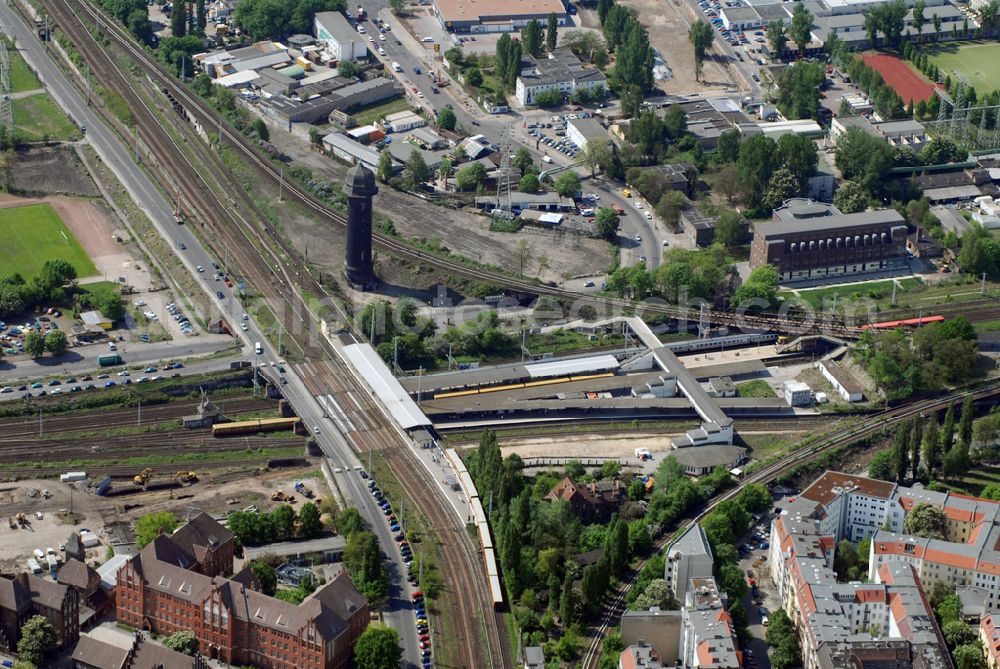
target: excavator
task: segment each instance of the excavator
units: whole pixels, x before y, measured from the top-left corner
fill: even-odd
[[[137,475],[133,479],[133,485],[145,486],[152,477],[156,475],[156,471],[150,468],[145,468]]]
[[[183,483],[190,483],[194,482],[198,480],[198,476],[197,472],[193,471],[179,471],[174,475],[173,480],[175,483],[179,481]]]
[[[272,501],[294,503],[295,499],[294,495],[289,495],[280,490],[272,493],[271,498]]]

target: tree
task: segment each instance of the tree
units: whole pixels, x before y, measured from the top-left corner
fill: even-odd
[[[582,159],[584,163],[589,169],[592,178],[596,175],[596,171],[609,161],[611,154],[611,150],[607,142],[601,141],[588,141],[582,153]]]
[[[451,161],[447,158],[442,158],[438,170],[438,176],[442,181],[446,180],[450,177],[452,169],[452,165]]]
[[[906,533],[922,537],[946,540],[947,536],[948,519],[942,510],[927,502],[920,502],[906,515],[903,528]]]
[[[735,247],[742,243],[743,239],[743,228],[742,230],[743,218],[739,213],[731,210],[725,210],[718,216],[715,227],[715,233],[714,240],[729,248]]]
[[[789,27],[789,35],[799,48],[800,55],[805,56],[805,47],[811,39],[811,32],[813,24],[813,15],[802,3],[798,3],[794,6]]]
[[[908,422],[899,424],[896,430],[893,448],[894,470],[894,480],[898,483],[905,481],[909,467],[909,451],[910,425]]]
[[[775,20],[767,24],[766,32],[767,40],[772,53],[779,58],[783,56],[788,39],[785,32],[784,22],[780,20]]]
[[[608,14],[615,0],[598,0],[597,5],[597,9],[598,17],[602,25],[603,25]]]
[[[985,35],[990,36],[995,31],[998,21],[998,4],[996,0],[992,0],[979,8],[979,14],[980,24]]]
[[[917,0],[914,4],[912,10],[912,24],[918,34],[918,38],[922,36],[922,32],[923,28],[926,23],[926,19],[924,13],[926,6],[924,0]]]
[[[193,656],[198,652],[199,646],[199,642],[197,637],[192,631],[178,631],[164,640],[164,645],[172,650],[182,653],[189,656]]]
[[[380,153],[376,171],[377,176],[380,181],[387,184],[392,178],[394,170],[392,156],[388,150],[383,150]]]
[[[727,593],[731,601],[738,601],[746,594],[748,586],[744,574],[737,564],[728,563],[722,565],[719,570],[720,579],[719,582],[720,589]]]
[[[920,470],[920,460],[923,429],[923,424],[918,416],[915,416],[911,422],[911,426],[909,436],[909,457],[913,480],[918,479]]]
[[[402,657],[402,650],[396,630],[390,627],[377,625],[370,625],[359,637],[354,648],[354,655],[356,666],[360,669],[396,669],[400,664]]]
[[[787,133],[778,138],[777,145],[778,151],[782,165],[790,170],[798,182],[801,190],[805,188],[809,179],[815,175],[818,163],[818,154],[815,143],[808,137],[794,133]]]
[[[750,274],[746,282],[735,291],[732,300],[732,305],[747,309],[758,310],[768,307],[776,302],[780,277],[775,266],[767,264],[757,267]]]
[[[660,199],[655,208],[656,214],[662,218],[670,227],[677,228],[681,214],[688,202],[687,198],[679,191],[669,190]]]
[[[68,261],[62,260],[48,260],[43,265],[35,281],[46,297],[50,297],[52,292],[58,289],[75,283],[77,276],[76,270]]]
[[[393,14],[399,15],[404,9],[406,4],[406,0],[389,0],[388,5]]]
[[[863,211],[867,208],[870,196],[866,190],[858,183],[854,181],[845,181],[840,186],[835,193],[833,203],[835,207],[845,214],[856,213]]]
[[[985,669],[986,665],[982,649],[978,643],[974,642],[962,645],[954,649],[953,654],[953,658],[956,669]]]
[[[509,34],[504,31],[498,39],[496,44],[494,73],[501,83],[505,85],[508,78],[508,71],[510,55],[513,46],[513,42]]]
[[[954,439],[955,419],[955,406],[953,401],[947,409],[941,429],[939,434],[940,438],[940,447],[942,452],[946,453],[950,451]]]
[[[774,172],[761,197],[760,206],[767,210],[780,208],[785,201],[798,195],[800,188],[799,181],[787,167],[782,166]]]
[[[786,117],[794,119],[817,118],[819,107],[819,88],[825,79],[825,71],[822,63],[803,61],[797,61],[781,71],[777,81],[778,87],[777,105]]]
[[[957,435],[959,441],[968,444],[972,444],[973,430],[974,408],[972,394],[965,397],[961,411]]]
[[[526,172],[519,181],[518,187],[521,192],[528,193],[533,193],[539,191],[539,184],[538,175],[534,172]]]
[[[699,19],[692,24],[688,32],[688,38],[694,50],[696,81],[700,81],[703,63],[707,52],[711,45],[714,38],[714,31],[711,25],[703,20]]]
[[[770,510],[772,506],[773,499],[771,494],[767,487],[761,484],[749,484],[742,489],[737,499],[740,505],[750,513],[759,513]]]
[[[894,480],[893,453],[891,450],[884,450],[877,453],[870,462],[868,472],[869,477],[876,479],[888,481]]]
[[[152,45],[154,41],[154,33],[152,24],[148,17],[148,10],[137,9],[133,9],[128,16],[126,24],[129,30],[137,40],[146,45]]]
[[[667,110],[663,118],[663,127],[668,137],[675,140],[680,138],[685,134],[687,129],[686,122],[686,113],[680,105],[672,104]]]
[[[535,102],[538,107],[551,107],[560,105],[563,101],[563,94],[556,90],[546,90],[539,93],[535,97]]]
[[[251,127],[253,132],[261,141],[269,141],[269,131],[266,124],[262,118],[256,118],[253,122]]]
[[[256,579],[261,588],[261,592],[266,595],[273,596],[276,590],[277,582],[277,574],[274,568],[268,564],[261,562],[252,562],[251,568]]]
[[[968,471],[971,464],[971,460],[969,450],[969,445],[960,439],[955,441],[953,445],[945,456],[943,470],[945,477],[954,479],[965,475]]]
[[[571,170],[567,170],[559,175],[555,180],[554,187],[560,196],[570,198],[580,191],[581,181],[579,175],[575,172]]]
[[[306,502],[299,508],[298,515],[299,527],[298,531],[300,538],[311,539],[317,537],[322,531],[322,524],[318,507],[313,502]]]
[[[619,215],[612,209],[602,207],[596,212],[595,223],[595,228],[599,235],[609,241],[615,241],[621,224]]]
[[[343,61],[343,60],[338,63],[337,73],[341,76],[348,78],[357,78],[361,73],[361,67],[357,62],[350,60]]]
[[[175,37],[184,37],[186,33],[188,20],[187,15],[187,4],[186,0],[180,0],[173,3],[171,15],[171,34]]]
[[[137,546],[141,548],[157,537],[161,532],[165,534],[172,534],[178,527],[177,517],[169,511],[158,511],[160,512],[147,514],[136,519],[132,526],[135,533],[135,541]]]
[[[414,150],[407,160],[404,170],[404,179],[408,182],[411,187],[415,187],[426,182],[432,177],[432,173],[419,151]]]
[[[961,645],[974,642],[978,636],[976,631],[969,625],[963,621],[959,620],[952,620],[942,626],[942,632],[948,647],[955,648]]]
[[[456,186],[459,191],[470,191],[476,189],[485,182],[487,174],[484,166],[480,163],[476,162],[462,168],[456,173]]]
[[[457,124],[457,118],[453,109],[450,105],[443,107],[438,114],[437,119],[437,123],[439,127],[446,130],[453,131]]]
[[[551,52],[555,50],[558,36],[557,29],[558,24],[555,13],[550,13],[548,17],[546,32],[545,31],[546,49]]]
[[[48,333],[45,337],[45,349],[54,355],[61,355],[67,350],[67,335],[61,330],[55,330]],[[971,431],[971,423],[970,428]]]
[[[24,349],[26,354],[33,359],[44,356],[45,346],[45,338],[41,333],[32,331],[27,334],[24,341]]]
[[[748,194],[751,208],[755,209],[760,206],[760,201],[763,196],[765,186],[780,163],[776,142],[769,137],[762,135],[757,135],[749,138],[741,144],[738,159],[736,165],[739,179]]]
[[[337,518],[336,523],[337,531],[344,536],[349,536],[355,532],[366,529],[367,525],[356,507],[346,507]]]
[[[34,615],[26,621],[20,629],[21,637],[17,645],[19,659],[37,666],[45,666],[47,660],[55,650],[58,642],[58,638],[55,628],[43,615]]]
[[[534,161],[530,153],[527,148],[521,147],[517,151],[511,160],[511,165],[521,171],[522,174],[526,173],[534,167]]]
[[[738,159],[739,149],[742,139],[741,132],[736,128],[732,128],[721,133],[718,139],[716,149],[716,157],[719,162],[728,163],[734,162]]]
[[[839,137],[835,157],[835,163],[845,179],[857,181],[870,195],[881,191],[884,178],[893,164],[892,150],[887,143],[857,128],[851,128]]]
[[[523,50],[534,57],[539,56],[542,50],[543,42],[543,30],[540,22],[536,19],[531,19],[522,33],[522,38]]]
[[[642,89],[635,85],[628,84],[621,86],[619,92],[620,102],[623,116],[634,119],[640,115],[641,106],[644,99],[644,94]]]
[[[936,165],[957,162],[962,160],[966,157],[952,139],[940,136],[935,136],[922,148],[919,155],[921,163],[928,165]]]

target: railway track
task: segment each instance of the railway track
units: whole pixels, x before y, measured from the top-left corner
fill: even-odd
[[[46,435],[54,435],[67,432],[78,433],[90,431],[105,431],[117,428],[137,426],[141,416],[141,424],[151,426],[160,423],[179,420],[183,417],[197,413],[201,400],[187,400],[163,404],[152,404],[138,408],[103,410],[98,412],[84,411],[46,415],[42,409],[41,430],[38,414],[23,417],[0,419],[0,443],[31,437],[38,437],[40,431]],[[213,401],[223,414],[257,413],[277,409],[276,401],[260,398],[236,398]]]
[[[256,459],[251,458],[235,462],[231,460],[207,461],[197,463],[199,472],[212,469],[223,469],[239,467],[241,472],[255,471],[258,467],[266,467],[270,461],[266,458]],[[6,480],[54,476],[63,470],[57,467],[5,467],[0,470],[0,479]],[[98,475],[107,475],[113,478],[130,479],[137,473],[135,467],[110,466],[93,466],[86,471],[92,478]],[[209,475],[208,481],[215,481],[214,475]],[[218,476],[229,476],[224,473]]]
[[[1000,383],[994,382],[981,388],[953,393],[945,396],[923,400],[874,414],[864,424],[851,426],[824,438],[804,451],[766,466],[743,479],[738,486],[716,495],[693,517],[686,523],[685,528],[698,522],[714,510],[719,503],[736,497],[744,486],[754,483],[767,484],[785,472],[812,461],[831,450],[851,444],[896,424],[927,412],[945,409],[952,401],[959,405],[968,394],[979,400],[1000,395]],[[648,559],[640,561],[612,598],[606,603],[602,613],[602,621],[596,629],[582,665],[586,669],[595,669],[599,666],[603,637],[620,618],[626,607],[626,595],[637,580]],[[670,536],[657,541],[651,554],[656,555],[669,541]]]

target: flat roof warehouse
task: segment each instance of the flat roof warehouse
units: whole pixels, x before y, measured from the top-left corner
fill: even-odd
[[[560,0],[436,0],[436,6],[441,19],[445,24],[454,23],[484,22],[506,20],[517,17],[527,17],[546,18],[551,12],[563,17],[566,13],[566,8]]]

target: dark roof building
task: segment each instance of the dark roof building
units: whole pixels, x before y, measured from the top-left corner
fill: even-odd
[[[795,198],[774,211],[772,222],[755,224],[750,257],[751,269],[767,264],[775,265],[782,281],[811,280],[900,269],[907,265],[904,252],[907,228],[904,218],[892,208],[845,215],[831,205]]]
[[[299,606],[262,594],[248,566],[230,580],[219,574],[232,572],[232,562],[225,568],[216,561],[233,541],[230,532],[203,513],[192,519],[194,526],[179,537],[160,535],[119,569],[117,581],[117,621],[164,635],[186,630],[197,634],[200,654],[232,664],[248,664],[278,669],[309,668],[332,669],[348,665],[354,644],[368,624],[368,603],[357,591],[344,571],[313,593]],[[205,570],[218,570],[212,576]]]
[[[624,502],[627,497],[625,486],[617,479],[606,480],[585,484],[578,484],[566,476],[546,495],[546,499],[553,502],[560,500],[568,502],[574,514],[586,520],[607,518]]]
[[[172,544],[185,553],[198,565],[201,572],[209,576],[232,575],[234,546],[234,535],[229,529],[215,521],[207,514],[200,511],[190,518],[187,523],[173,533],[171,540]]]
[[[60,648],[72,645],[79,638],[79,597],[75,589],[32,575],[22,573],[12,577],[0,575],[0,646],[10,650],[17,647],[21,629],[28,619],[35,615],[42,615],[52,624],[56,631]]]

